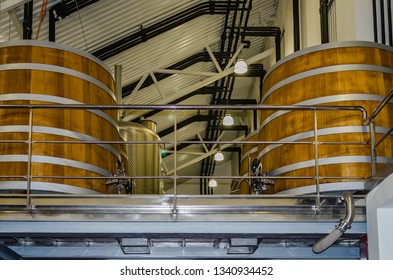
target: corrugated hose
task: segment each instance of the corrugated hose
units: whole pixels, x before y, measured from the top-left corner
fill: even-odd
[[[340,222],[331,233],[317,242],[312,248],[313,252],[317,254],[321,253],[327,249],[343,235],[347,229],[350,229],[355,215],[355,208],[353,196],[350,192],[344,192],[343,195],[344,202],[345,204],[346,214],[344,218],[340,220]]]

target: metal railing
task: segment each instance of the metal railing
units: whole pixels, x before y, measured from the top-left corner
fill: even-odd
[[[36,194],[32,193],[31,182],[36,179],[87,179],[106,180],[114,178],[109,176],[32,176],[32,156],[33,145],[38,143],[49,144],[125,144],[129,145],[136,144],[157,144],[157,142],[113,141],[81,141],[73,140],[63,141],[41,140],[33,140],[33,125],[34,111],[38,109],[77,110],[154,110],[165,110],[171,112],[174,116],[173,122],[174,130],[173,140],[159,142],[159,144],[173,145],[173,155],[175,159],[173,165],[173,174],[162,176],[121,176],[115,178],[122,179],[168,179],[173,180],[173,195],[163,195],[171,200],[170,206],[164,206],[176,215],[180,209],[184,209],[184,205],[178,205],[178,199],[183,197],[178,195],[178,180],[187,179],[208,179],[212,178],[237,180],[261,178],[278,180],[287,179],[315,179],[315,195],[306,196],[304,197],[316,199],[312,209],[318,214],[321,209],[321,199],[327,196],[321,195],[320,180],[325,179],[368,179],[375,171],[375,148],[387,135],[376,144],[375,137],[374,118],[382,108],[388,101],[379,106],[369,118],[364,108],[359,106],[297,106],[293,105],[285,106],[253,105],[210,105],[206,106],[186,105],[64,105],[54,104],[24,105],[0,104],[0,110],[24,109],[29,111],[29,121],[28,140],[0,140],[0,144],[5,143],[23,143],[28,145],[27,166],[26,175],[18,176],[2,175],[0,179],[22,179],[27,181],[26,195],[6,194],[0,196],[0,202],[2,197],[12,197],[16,199],[26,198],[25,210],[32,212],[42,202],[42,198],[57,199],[66,197],[71,198],[85,198],[89,200],[90,195],[76,195]],[[177,144],[197,144],[204,145],[208,144],[221,145],[259,144],[290,144],[294,145],[303,144],[313,145],[315,153],[315,173],[308,176],[265,176],[261,177],[249,176],[194,176],[178,175],[178,169],[182,167],[176,160],[179,153],[177,149]],[[248,141],[244,140],[226,141],[184,141],[178,139],[177,119],[176,113],[183,110],[229,110],[233,111],[258,110],[280,111],[284,110],[299,111],[312,111],[314,116],[314,130],[313,141]],[[372,153],[370,163],[373,167],[373,172],[370,176],[360,177],[321,177],[319,171],[319,145],[337,145],[346,144],[370,145]],[[318,111],[359,111],[359,123],[370,124],[370,140],[363,142],[320,142],[318,134]],[[273,195],[253,197],[260,200],[288,198],[288,196]],[[223,199],[250,199],[245,196],[222,196]],[[93,197],[120,199],[119,195],[103,195]],[[3,210],[13,206],[0,204]],[[76,209],[81,209],[80,205],[71,203]],[[124,209],[125,205],[120,203],[119,209]],[[300,198],[297,196],[289,196],[296,200]],[[130,198],[129,194],[124,196]],[[130,207],[134,207],[133,202]],[[156,208],[153,206],[148,209]]]
[[[370,134],[371,154],[371,158],[372,172],[371,176],[375,175],[377,171],[377,155],[376,150],[379,145],[392,133],[393,129],[393,127],[391,127],[377,142],[376,140],[375,119],[393,97],[393,89],[391,89],[387,95],[385,97],[379,104],[372,112],[369,117],[365,118],[364,125],[369,125],[370,129]]]

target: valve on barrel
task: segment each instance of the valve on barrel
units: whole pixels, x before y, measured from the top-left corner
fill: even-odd
[[[109,186],[115,186],[115,190],[114,193],[119,194],[131,194],[132,192],[133,181],[131,178],[131,180],[124,178],[120,178],[125,176],[125,171],[124,164],[117,161],[116,166],[116,174],[114,174],[112,178],[106,181],[106,185]]]
[[[251,179],[250,185],[253,190],[256,194],[261,194],[267,191],[270,186],[274,185],[274,184],[273,180],[269,179],[259,178],[254,178],[256,179]],[[251,176],[260,177],[265,176],[268,174],[262,172],[262,165],[259,159],[254,159],[251,165]]]

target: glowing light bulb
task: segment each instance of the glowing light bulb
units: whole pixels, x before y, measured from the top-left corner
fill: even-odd
[[[223,119],[223,125],[228,126],[232,125],[234,124],[234,120],[232,116],[230,114],[226,114],[224,118]]]
[[[246,63],[243,59],[238,59],[234,66],[234,73],[239,74],[243,74],[247,72],[248,71],[248,67]]]
[[[224,160],[224,156],[222,152],[219,150],[218,150],[216,154],[214,156],[214,160],[217,161],[222,161]]]
[[[214,179],[210,179],[209,182],[208,186],[209,184],[209,187],[217,187],[217,181]]]

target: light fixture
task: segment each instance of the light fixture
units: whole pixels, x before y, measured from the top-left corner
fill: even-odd
[[[209,182],[208,186],[209,184],[209,187],[217,187],[217,181],[214,179],[210,179]]]
[[[223,119],[223,125],[226,126],[230,126],[234,124],[234,120],[232,116],[230,114],[226,114],[224,118]]]
[[[217,150],[217,151],[214,156],[214,160],[217,161],[222,161],[224,160],[224,156],[219,147]]]
[[[237,58],[237,61],[234,66],[234,73],[239,74],[243,74],[247,72],[248,71],[248,67],[246,63],[243,59],[239,58],[238,60]]]

